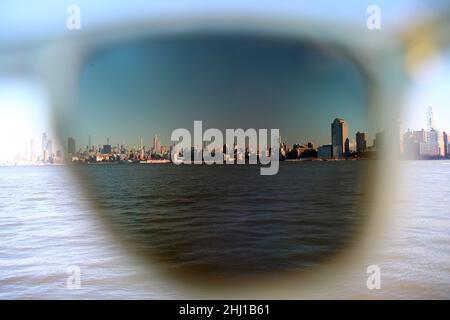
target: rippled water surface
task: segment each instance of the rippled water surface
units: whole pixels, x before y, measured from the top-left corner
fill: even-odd
[[[81,192],[65,167],[0,167],[0,298],[171,298],[186,297],[186,292],[169,280],[157,276],[152,268],[129,253],[104,227],[104,222],[90,206],[92,196]],[[163,239],[172,238],[179,243],[172,255],[165,255],[168,262],[214,261],[216,248],[233,251],[228,255],[220,256],[225,265],[238,255],[243,257],[241,266],[253,265],[252,261],[259,259],[268,265],[267,261],[283,261],[272,266],[280,268],[297,267],[307,261],[304,249],[309,245],[317,252],[335,249],[314,219],[309,219],[315,240],[308,238],[297,217],[288,214],[284,219],[291,219],[284,226],[275,212],[304,212],[309,218],[326,213],[310,210],[296,211],[303,208],[299,196],[289,191],[272,198],[269,193],[259,200],[267,206],[247,202],[250,190],[235,190],[231,181],[240,175],[230,175],[222,180],[207,170],[199,170],[211,181],[204,191],[196,181],[181,180],[174,188],[170,183],[170,172],[161,172],[160,180],[150,173],[152,169],[133,167],[113,168],[103,167],[81,168],[105,188],[95,196],[96,201],[104,201],[102,207],[112,209],[104,212],[121,226],[135,226],[142,222],[136,214],[148,211],[136,208],[150,203],[158,208],[154,216],[140,219],[158,219],[159,229],[154,226],[132,231],[132,241],[138,240],[145,248],[160,245],[161,252],[169,252],[170,247]],[[300,297],[369,298],[450,298],[450,286],[450,162],[442,161],[404,162],[406,173],[388,234],[358,261],[354,261],[354,268],[336,275],[336,280],[307,293],[303,292]],[[172,192],[177,192],[192,184],[178,200],[191,208],[198,208],[204,215],[196,217],[192,210],[178,210],[177,214],[189,215],[187,221],[164,216],[164,212],[171,212]],[[382,271],[382,290],[371,291],[366,288],[366,266],[378,264]],[[208,220],[205,203],[214,208],[213,213],[232,213],[229,204],[234,203],[241,212],[249,212],[248,217],[238,217],[243,223],[236,225],[234,219],[223,217]],[[359,222],[351,218],[352,210],[348,210],[349,216],[335,218],[327,227],[340,229],[344,245],[348,239],[344,236],[352,230],[341,226]],[[78,290],[67,290],[68,267],[74,265],[81,268],[82,287]],[[204,234],[194,232],[203,229],[206,222],[210,225],[210,242],[204,248],[204,254],[191,254],[177,248],[188,248],[194,253]],[[320,176],[311,174],[308,179],[291,171],[284,178],[285,182],[298,184],[298,180],[313,181]],[[228,190],[229,203],[222,203],[223,198],[212,194],[213,189]],[[157,190],[139,198],[134,190],[148,190],[149,186],[157,186]],[[253,255],[245,249],[250,245],[267,256]],[[202,224],[187,232],[192,219]],[[183,232],[172,234],[172,225],[176,223]],[[126,218],[117,215],[125,206],[128,211]],[[275,190],[280,186],[269,186],[261,183],[260,188]],[[276,232],[281,226],[288,227],[291,233]],[[327,192],[339,192],[331,187],[337,183],[334,178]],[[130,174],[127,170],[145,170],[137,175]],[[318,183],[309,183],[313,195]],[[106,181],[121,181],[113,188]],[[272,253],[266,249],[273,246],[281,249]],[[148,232],[158,234],[156,239],[148,238]],[[120,190],[108,197],[109,190]],[[317,201],[328,206],[321,196]],[[296,241],[301,244],[298,248],[292,244]],[[251,173],[242,180],[252,179]],[[287,296],[297,296],[292,290]],[[127,201],[136,205],[128,208]],[[343,189],[346,182],[339,180]],[[343,208],[344,201],[336,207]],[[239,230],[244,225],[246,231]]]
[[[83,176],[82,183],[90,188],[91,199],[102,208],[103,216],[113,223],[114,230],[134,247],[138,246],[142,252],[163,262],[173,270],[190,271],[214,276],[283,271],[296,271],[311,268],[334,255],[352,242],[357,228],[363,223],[365,216],[359,204],[363,203],[363,189],[359,180],[368,169],[368,162],[360,161],[283,163],[277,176],[261,176],[259,166],[248,166],[94,165],[73,167],[77,176]]]

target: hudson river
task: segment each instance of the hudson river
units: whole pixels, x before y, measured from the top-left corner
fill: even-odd
[[[169,275],[187,271],[196,275],[207,275],[213,278],[271,274],[274,278],[286,272],[309,272],[351,248],[367,220],[360,204],[365,203],[371,180],[365,161],[339,162],[282,163],[277,177],[260,177],[258,167],[237,166],[223,167],[156,165],[112,165],[33,167],[0,167],[0,298],[160,298],[203,297],[187,290]],[[298,291],[280,292],[275,297],[324,298],[450,298],[450,161],[401,162],[406,172],[386,235],[347,270],[337,272],[333,280],[314,289],[305,290],[300,284]],[[369,290],[366,286],[366,267],[374,264],[380,267],[382,283],[381,290]],[[71,265],[81,270],[81,289],[69,289],[66,285]],[[272,297],[266,294],[262,296],[255,292],[255,297]]]

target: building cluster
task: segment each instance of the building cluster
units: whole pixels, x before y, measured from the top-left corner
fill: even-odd
[[[408,160],[431,159],[435,159],[450,158],[450,145],[448,139],[448,135],[446,132],[433,129],[429,130],[425,130],[423,129],[414,131],[408,130],[403,136],[403,158]]]
[[[53,140],[48,137],[47,133],[43,132],[42,135],[41,144],[40,146],[36,145],[35,140],[31,138],[29,149],[30,150],[26,149],[24,155],[19,159],[14,159],[20,163],[43,164],[62,164],[65,160],[64,154],[60,149],[56,150],[54,145]]]
[[[168,147],[161,145],[160,137],[156,134],[152,140],[152,147],[146,147],[141,136],[139,145],[131,147],[124,144],[111,145],[108,137],[105,144],[92,144],[91,136],[88,136],[88,144],[84,147],[77,147],[76,140],[72,137],[68,137],[65,152],[55,150],[52,140],[48,138],[47,133],[42,133],[41,147],[37,148],[34,140],[30,140],[30,147],[20,159],[15,159],[15,163],[32,164],[92,163],[113,162],[141,163],[145,162],[150,163],[161,161],[166,162],[172,161],[171,156],[173,146]],[[317,147],[311,142],[294,144],[291,148],[281,141],[281,137],[276,137],[279,144],[279,160],[306,160],[337,160],[373,158],[384,140],[384,133],[377,133],[373,146],[368,147],[368,137],[366,132],[356,132],[354,143],[350,142],[348,123],[343,119],[335,119],[331,125],[331,143]],[[222,153],[224,162],[244,160],[248,160],[253,157],[270,156],[272,151],[270,147],[265,150],[252,150],[244,146],[235,145],[231,146],[226,145],[216,150],[207,150],[205,142],[204,148],[194,147],[181,151],[178,158],[190,157],[190,159],[203,159],[203,151],[206,150],[214,157],[216,153]],[[423,134],[420,138],[415,138],[413,143],[409,144],[410,140],[405,141],[405,149],[408,154],[417,148],[423,153],[434,154],[435,150],[430,141],[441,140],[442,136],[433,132]],[[415,131],[413,137],[419,137]],[[419,140],[419,148],[415,143]],[[439,146],[443,145],[439,141]]]
[[[385,138],[384,132],[377,133],[372,146],[368,147],[368,135],[364,132],[356,132],[353,144],[350,140],[348,123],[343,119],[337,118],[331,124],[331,143],[316,147],[311,141],[304,144],[299,143],[289,147],[279,139],[279,156],[280,160],[308,159],[313,160],[335,160],[375,158],[378,151],[382,148]],[[113,162],[118,161],[139,162],[155,160],[171,160],[172,146],[168,148],[161,146],[159,135],[154,135],[151,148],[145,147],[141,138],[139,147],[127,147],[122,144],[112,146],[107,138],[107,143],[103,145],[91,145],[91,140],[89,136],[89,144],[83,149],[76,149],[76,144],[73,138],[68,137],[67,153],[71,162]],[[450,158],[450,145],[447,133],[436,129],[433,123],[433,110],[428,108],[428,128],[414,131],[409,130],[402,136],[401,152],[404,159],[437,159]],[[248,160],[252,156],[260,157],[262,153],[258,150],[250,150],[246,147],[234,145],[232,146],[225,145],[219,150],[208,150],[213,157],[216,153],[223,153],[224,161]],[[52,153],[52,141],[47,138],[44,132],[42,139],[42,155],[40,161],[50,163],[63,161],[61,152]],[[202,159],[203,150],[207,150],[205,145],[201,148],[194,147],[182,151],[178,156],[181,158]],[[31,158],[35,157],[33,150],[34,141],[31,141]],[[263,150],[269,156],[271,149]]]
[[[144,145],[142,136],[140,139],[140,145],[138,146],[130,147],[123,144],[111,145],[108,137],[105,145],[92,145],[90,135],[88,145],[84,148],[77,149],[75,140],[71,137],[68,138],[67,153],[71,162],[84,162],[88,163],[99,162],[115,162],[119,161],[132,162],[144,162],[152,160],[160,160],[169,159],[169,149],[161,145],[160,139],[158,135],[154,135],[152,143],[152,147],[149,148]]]
[[[304,144],[295,144],[290,148],[278,138],[279,144],[280,160],[308,159],[327,160],[332,160],[367,158],[375,148],[367,148],[367,134],[363,132],[356,132],[356,149],[352,150],[350,147],[348,124],[344,119],[335,119],[331,126],[331,144],[317,147],[311,142]],[[77,149],[75,140],[71,137],[68,138],[67,147],[67,153],[70,161],[91,163],[96,162],[114,162],[121,161],[142,163],[143,162],[157,160],[166,160],[171,161],[172,147],[167,148],[161,145],[159,135],[154,135],[151,149],[144,146],[142,137],[140,140],[140,146],[131,148],[123,145],[124,144],[112,146],[107,138],[107,143],[103,145],[91,145],[91,139],[89,136],[89,144],[83,149]],[[203,149],[210,153],[213,158],[217,153],[221,153],[225,162],[243,160],[247,161],[253,156],[259,159],[263,151],[267,157],[272,153],[271,148],[264,150],[252,150],[248,148],[234,144],[233,146],[225,145],[217,150],[207,150],[206,145],[202,148],[194,147],[181,151],[179,155],[177,155],[178,159],[203,159]],[[377,134],[377,140],[381,140],[381,134]]]
[[[368,146],[368,135],[364,132],[356,132],[353,144],[350,140],[348,123],[344,119],[336,118],[331,124],[331,143],[317,147],[311,141],[304,144],[299,143],[289,147],[277,137],[279,145],[279,160],[311,159],[324,160],[338,160],[375,158],[378,152],[383,146],[385,139],[384,131],[377,133],[372,146]],[[68,137],[67,154],[72,162],[111,162],[118,161],[139,162],[157,160],[166,160],[171,161],[172,146],[168,148],[161,146],[159,135],[154,135],[151,148],[145,147],[141,138],[139,147],[127,147],[122,144],[112,146],[107,138],[107,143],[103,145],[91,145],[91,139],[89,135],[89,143],[85,149],[76,149],[75,139]],[[423,129],[415,131],[408,130],[402,137],[401,152],[404,159],[435,159],[450,158],[450,146],[447,133],[436,129],[434,125],[432,107],[427,110],[428,130]],[[207,150],[206,145],[202,148],[192,147],[180,152],[179,158],[202,159],[204,149],[213,156],[218,153],[222,153],[224,161],[230,161],[247,160],[253,156],[260,157],[263,151],[267,157],[271,153],[271,149],[263,150],[254,150],[234,144],[233,146],[226,145],[216,150]],[[62,157],[61,152],[53,153],[51,141],[43,133],[42,144],[42,162],[50,162],[61,161]]]
[[[15,155],[9,160],[8,160],[0,165],[28,165],[57,164],[63,164],[66,160],[64,152],[56,147],[54,141],[44,132],[41,137],[41,141],[36,143],[35,139],[30,139],[29,147],[24,149],[24,151]]]
[[[368,148],[368,135],[364,132],[357,132],[355,136],[356,146],[352,148],[349,134],[348,123],[343,119],[336,118],[331,125],[331,144],[319,146],[317,149],[311,141],[305,144],[294,144],[289,150],[285,144],[281,144],[280,151],[280,158],[288,160],[295,159],[317,159],[324,160],[359,159],[368,158],[373,156],[377,142],[382,140],[383,133],[378,133],[373,146]]]
[[[295,144],[290,148],[279,139],[279,144],[280,160],[308,159],[327,160],[358,159],[371,157],[376,149],[377,142],[382,140],[382,133],[378,133],[373,147],[369,147],[367,142],[368,138],[367,133],[361,132],[357,132],[355,137],[356,145],[352,150],[351,146],[347,121],[343,119],[335,119],[331,125],[331,144],[317,147],[311,142],[303,144]],[[103,145],[91,145],[91,139],[89,136],[89,144],[83,149],[77,149],[75,140],[71,137],[68,138],[67,147],[67,153],[71,162],[114,162],[118,161],[139,162],[143,162],[151,160],[172,160],[171,157],[172,146],[168,148],[161,145],[159,135],[154,135],[151,148],[147,148],[143,143],[143,139],[141,138],[139,147],[128,147],[121,144],[112,146],[107,138],[107,143]],[[225,145],[219,150],[208,150],[213,157],[217,153],[222,153],[225,161],[230,161],[247,160],[253,156],[260,157],[262,153],[258,150],[252,150],[235,144],[232,146]],[[194,147],[180,152],[178,158],[202,159],[201,153],[207,148],[203,145],[203,149]],[[271,149],[264,150],[266,156],[271,155]]]
[[[160,137],[156,134],[152,140],[152,147],[146,147],[141,136],[139,145],[131,147],[124,144],[111,145],[108,137],[105,144],[94,145],[91,141],[91,136],[88,136],[88,143],[85,147],[77,148],[75,138],[68,137],[66,151],[56,150],[52,139],[44,132],[42,136],[41,144],[37,143],[32,139],[28,148],[21,154],[14,157],[12,164],[61,164],[69,162],[84,163],[114,162],[149,163],[161,161],[166,162],[172,161],[171,156],[173,146],[167,147],[161,145]],[[368,147],[368,135],[364,132],[357,131],[351,143],[348,124],[344,119],[336,118],[331,124],[331,143],[317,147],[313,142],[298,143],[289,148],[277,135],[276,140],[279,144],[279,160],[332,160],[365,159],[375,158],[383,146],[385,138],[384,132],[377,133],[372,145]],[[450,142],[447,132],[436,129],[434,122],[434,116],[431,106],[427,111],[427,129],[413,130],[408,129],[401,137],[401,154],[403,159],[419,160],[436,159],[450,159]],[[235,145],[231,146],[226,145],[215,150],[208,150],[206,141],[203,148],[196,146],[183,150],[177,155],[179,158],[202,159],[204,150],[214,157],[218,153],[223,154],[224,162],[248,160],[253,157],[259,158],[263,155],[270,156],[272,151],[270,147],[265,150],[252,150],[247,147]]]
[[[428,128],[427,130],[423,129],[413,131],[409,129],[403,134],[402,151],[402,155],[404,159],[412,160],[429,159],[441,159],[450,158],[450,146],[448,138],[448,134],[444,131],[437,130],[435,127],[433,117],[433,111],[430,106],[427,113],[427,120]]]

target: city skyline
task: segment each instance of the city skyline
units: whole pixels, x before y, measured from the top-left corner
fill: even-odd
[[[450,131],[450,108],[447,101],[449,92],[448,77],[450,73],[450,55],[443,55],[437,56],[421,69],[420,72],[414,75],[411,81],[411,85],[406,93],[405,108],[402,117],[402,133],[408,129],[427,129],[427,119],[425,116],[427,108],[432,107],[435,115],[435,126],[446,132]]]
[[[55,158],[62,158],[64,154],[72,154],[82,152],[85,150],[102,150],[105,146],[109,146],[108,153],[112,153],[112,149],[127,150],[138,150],[143,158],[143,151],[162,150],[167,153],[173,143],[168,145],[162,144],[162,140],[160,134],[155,134],[151,137],[139,136],[134,143],[124,143],[123,138],[121,143],[116,141],[111,143],[109,137],[105,136],[103,143],[93,142],[92,135],[88,134],[86,138],[87,144],[79,143],[74,137],[68,137],[64,148],[57,143],[57,139],[54,139],[44,131],[40,138],[36,138],[30,139],[28,147],[23,147],[24,153],[16,155],[3,163],[12,162],[18,159],[22,160],[26,159],[30,162],[35,162],[38,160],[48,159],[48,154]],[[426,117],[427,129],[410,128],[405,132],[401,134],[401,147],[400,154],[405,158],[410,158],[414,159],[439,157],[445,158],[450,156],[450,146],[448,138],[448,131],[439,129],[436,125],[436,115],[432,107],[426,108]],[[299,146],[315,146],[320,155],[336,154],[340,154],[340,158],[353,152],[360,153],[375,146],[377,137],[373,139],[373,143],[371,146],[368,133],[364,131],[360,131],[348,133],[349,124],[343,118],[336,118],[331,125],[331,136],[328,143],[321,145],[305,139],[299,139],[291,145],[292,147]],[[338,135],[342,136],[340,142],[333,141],[333,137],[337,134],[335,124],[345,125],[343,131],[339,131]],[[338,151],[334,148],[327,150],[328,146],[334,145],[342,151]],[[288,147],[284,140],[282,140],[282,145]],[[344,138],[349,138],[346,142]]]
[[[89,133],[97,143],[103,144],[108,135],[113,143],[139,144],[139,137],[143,136],[146,140],[156,134],[161,135],[161,144],[168,145],[171,132],[177,128],[189,128],[195,120],[202,120],[205,127],[216,128],[223,131],[227,128],[279,128],[287,144],[298,143],[298,137],[321,145],[329,142],[329,125],[323,125],[323,119],[345,118],[351,125],[351,131],[366,131],[372,135],[380,128],[372,128],[369,122],[369,99],[367,79],[358,67],[344,55],[311,42],[276,38],[269,36],[231,34],[213,34],[181,35],[136,42],[91,53],[82,67],[75,91],[76,101],[54,119],[61,138],[70,136],[83,143]]]
[[[142,159],[150,157],[150,155],[156,155],[167,158],[171,148],[176,142],[169,145],[162,145],[160,135],[155,134],[151,140],[151,146],[144,143],[144,138],[140,135],[138,144],[130,145],[115,142],[111,143],[109,137],[105,137],[105,143],[93,143],[91,134],[87,136],[88,144],[77,144],[77,140],[72,137],[67,137],[66,145],[62,148],[54,148],[52,139],[43,131],[40,142],[34,139],[30,139],[30,148],[26,150],[24,155],[17,157],[23,161],[50,163],[61,163],[67,161],[64,156],[88,155],[92,156],[96,154],[100,155],[127,154]],[[283,157],[287,157],[295,150],[315,150],[319,158],[331,158],[334,153],[334,158],[338,159],[350,157],[352,151],[361,154],[370,148],[368,145],[367,133],[359,131],[355,133],[354,147],[350,147],[348,128],[348,124],[343,118],[336,118],[331,125],[331,132],[329,144],[320,146],[311,141],[301,141],[294,143],[290,149],[280,137],[280,146]],[[345,126],[345,130],[339,132],[340,138],[336,137],[336,123]],[[329,151],[326,151],[329,156],[324,155],[320,149],[331,147]],[[246,148],[246,146],[241,146],[235,145],[235,148]],[[35,147],[40,143],[40,147]]]
[[[440,129],[436,126],[434,108],[430,106],[427,110],[426,117],[426,129],[423,128],[419,129],[415,128],[413,129],[409,128],[406,132],[402,133],[401,140],[402,140],[401,149],[401,154],[404,159],[415,160],[415,159],[448,158],[450,157],[450,146],[448,136],[448,131]]]

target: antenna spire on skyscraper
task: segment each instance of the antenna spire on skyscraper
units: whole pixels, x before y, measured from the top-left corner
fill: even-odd
[[[434,117],[433,108],[430,106],[427,110],[427,120],[428,130],[431,131],[435,129],[434,126]]]

